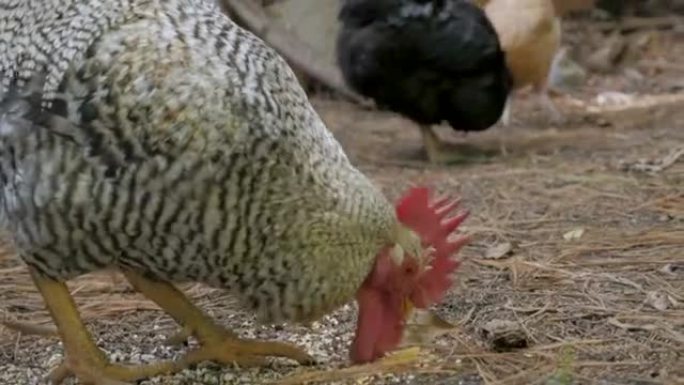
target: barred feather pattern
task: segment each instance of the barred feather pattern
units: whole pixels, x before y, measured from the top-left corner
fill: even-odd
[[[259,39],[231,22],[210,0],[0,0],[0,218],[25,262],[47,276],[62,280],[109,266],[135,269],[157,278],[172,281],[200,281],[232,291],[265,322],[311,321],[352,299],[382,246],[391,243],[397,226],[393,207],[370,181],[352,165],[309,102],[288,65]],[[37,73],[45,76],[37,92],[46,110],[36,111],[28,96],[10,97],[14,89],[23,89]]]

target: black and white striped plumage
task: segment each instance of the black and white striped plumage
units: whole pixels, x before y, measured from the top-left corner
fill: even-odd
[[[235,25],[208,0],[3,0],[0,4],[0,146],[0,218],[25,262],[51,278],[63,280],[107,266],[125,266],[171,281],[195,280],[230,289],[267,321],[312,319],[350,300],[374,264],[375,255],[383,245],[392,243],[397,226],[393,207],[364,175],[354,168],[312,107],[287,64],[260,40]],[[35,93],[44,96],[42,113],[22,90],[36,74],[46,76]]]

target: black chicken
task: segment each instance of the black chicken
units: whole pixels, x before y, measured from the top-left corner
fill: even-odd
[[[419,124],[428,156],[431,162],[448,162],[462,159],[461,154],[444,151],[442,144],[430,126],[446,121],[457,131],[480,131],[494,125],[502,115],[512,82],[498,38],[497,33],[482,10],[467,0],[342,0],[342,6],[338,17],[342,25],[337,42],[337,59],[345,80],[358,92],[373,99],[380,106],[404,115]]]

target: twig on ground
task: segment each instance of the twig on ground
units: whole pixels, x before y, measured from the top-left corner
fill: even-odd
[[[43,325],[26,322],[22,322],[14,320],[2,320],[0,324],[9,329],[27,335],[36,335],[46,337],[57,337],[58,335],[57,329],[51,325]]]

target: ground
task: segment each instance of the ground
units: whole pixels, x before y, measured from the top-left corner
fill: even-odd
[[[170,377],[150,380],[143,384],[232,384],[321,382],[395,384],[684,384],[684,156],[677,161],[678,150],[684,152],[684,101],[682,97],[684,66],[683,34],[671,31],[653,32],[654,48],[642,55],[657,52],[669,66],[640,67],[641,78],[622,68],[611,74],[592,74],[584,87],[556,99],[568,120],[562,124],[548,123],[534,100],[523,95],[516,102],[513,127],[495,127],[485,133],[462,136],[445,127],[439,131],[446,139],[493,151],[493,156],[476,163],[430,167],[424,159],[418,131],[412,123],[389,113],[363,109],[344,102],[315,97],[313,103],[355,163],[395,199],[412,184],[427,183],[443,193],[460,195],[472,215],[463,227],[474,239],[462,252],[463,265],[458,273],[458,283],[436,311],[457,326],[427,343],[416,356],[409,352],[369,367],[348,368],[346,355],[356,314],[352,304],[316,323],[312,328],[256,326],[224,293],[198,285],[184,286],[200,306],[221,322],[246,336],[289,340],[304,346],[321,361],[318,367],[301,368],[282,361],[263,369],[220,368],[208,365]],[[184,349],[164,346],[163,339],[174,331],[174,323],[151,303],[136,293],[115,273],[96,273],[76,279],[69,284],[99,344],[116,360],[140,362],[176,356]],[[37,384],[62,355],[58,340],[25,336],[0,327],[0,384]],[[50,321],[23,265],[7,247],[0,257],[0,316],[46,324]],[[634,93],[636,102],[646,105],[617,112],[586,110],[598,94],[606,90]],[[495,325],[508,326],[510,333],[502,338]],[[649,99],[646,94],[661,95],[659,99]]]

